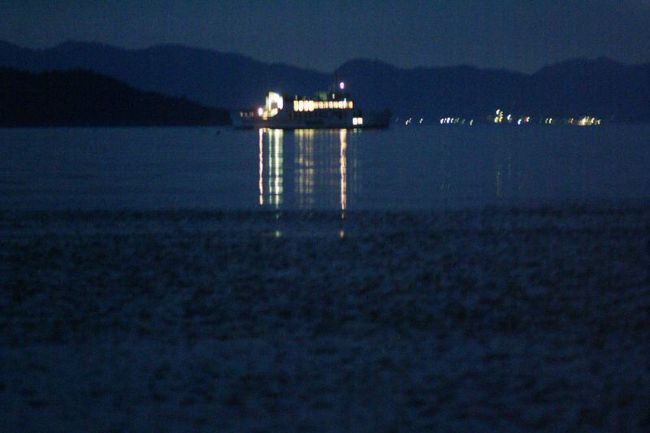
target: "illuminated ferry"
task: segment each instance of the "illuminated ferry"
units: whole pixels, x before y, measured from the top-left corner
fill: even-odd
[[[238,111],[233,115],[233,125],[238,128],[277,128],[282,129],[337,128],[385,128],[389,126],[390,116],[390,111],[372,112],[364,112],[359,109],[346,91],[344,82],[340,82],[336,88],[326,92],[320,92],[313,98],[306,97],[282,95],[276,92],[269,92],[266,98],[265,105],[255,109]]]

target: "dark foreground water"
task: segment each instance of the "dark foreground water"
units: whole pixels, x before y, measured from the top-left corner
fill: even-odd
[[[0,432],[423,432],[646,432],[650,430],[650,283],[649,128],[642,126],[592,129],[424,128],[356,133],[254,133],[208,129],[1,130],[0,261]]]

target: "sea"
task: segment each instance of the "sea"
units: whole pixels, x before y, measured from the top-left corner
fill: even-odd
[[[649,432],[650,421],[650,124],[597,126],[393,125],[388,130],[234,130],[230,128],[66,128],[0,129],[0,432],[386,432]]]
[[[228,128],[77,128],[0,129],[0,209],[59,210],[143,210],[166,209],[315,211],[320,210],[452,210],[497,207],[530,207],[617,203],[650,200],[650,127],[646,125],[610,125],[586,128],[554,126],[500,127],[485,125],[472,127],[432,126],[394,127],[387,130],[235,130]]]

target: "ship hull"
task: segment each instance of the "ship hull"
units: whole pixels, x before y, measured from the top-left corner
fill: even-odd
[[[296,129],[340,129],[344,128],[353,129],[386,128],[390,125],[390,112],[386,111],[380,112],[370,112],[363,115],[363,124],[354,124],[352,116],[345,116],[341,118],[334,116],[322,118],[304,119],[293,119],[283,116],[277,116],[266,119],[259,117],[242,117],[239,112],[233,113],[232,118],[234,127],[240,129],[252,129],[265,128],[291,130]]]

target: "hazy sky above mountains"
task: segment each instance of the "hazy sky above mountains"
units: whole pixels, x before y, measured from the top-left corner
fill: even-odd
[[[162,43],[174,43],[245,54],[264,61],[281,62],[328,72],[347,60],[360,57],[378,59],[403,67],[469,64],[483,67],[504,68],[531,72],[542,66],[569,58],[606,56],[628,63],[650,62],[650,0],[538,0],[388,1],[376,0],[340,1],[228,1],[123,0],[119,1],[78,0],[0,0],[0,39],[33,48],[50,47],[65,40],[96,41],[129,48],[139,48]]]

